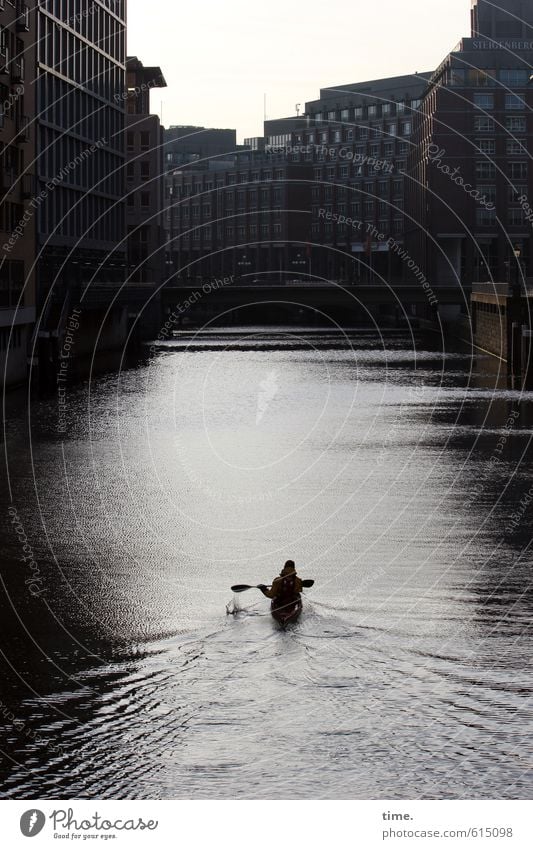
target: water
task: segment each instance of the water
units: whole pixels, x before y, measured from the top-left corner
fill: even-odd
[[[8,399],[5,452],[8,474],[0,505],[5,526],[2,563],[2,650],[0,790],[3,798],[525,798],[531,795],[531,527],[531,398],[507,390],[493,360],[440,350],[437,339],[242,330],[170,343],[139,368],[98,378],[68,390],[65,434],[58,433],[57,399],[32,399],[29,417],[22,394]],[[316,585],[306,592],[301,622],[283,633],[270,618],[267,601],[255,589],[232,598],[230,584],[269,582],[289,556]],[[11,504],[19,519],[18,536],[7,512]]]

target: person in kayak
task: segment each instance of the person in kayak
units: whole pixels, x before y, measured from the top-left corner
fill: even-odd
[[[289,605],[299,600],[302,589],[302,581],[297,575],[294,561],[288,560],[281,571],[279,576],[274,578],[270,590],[264,585],[258,585],[265,596],[273,600],[273,607],[280,607],[285,605]]]

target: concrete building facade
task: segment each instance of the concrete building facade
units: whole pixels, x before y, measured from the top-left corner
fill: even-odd
[[[0,5],[0,291],[0,382],[2,386],[14,385],[26,380],[35,315],[35,228],[34,219],[36,212],[34,197],[35,125],[34,86],[36,59],[35,47],[36,35],[36,9],[20,2],[5,2]]]

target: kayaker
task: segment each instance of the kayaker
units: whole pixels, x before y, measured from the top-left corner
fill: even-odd
[[[294,561],[288,560],[285,564],[279,575],[274,578],[270,590],[264,585],[259,585],[259,588],[267,598],[275,600],[277,604],[282,605],[291,604],[299,599],[302,588],[302,581],[297,575]]]

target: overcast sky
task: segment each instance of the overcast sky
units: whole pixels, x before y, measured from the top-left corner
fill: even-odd
[[[145,64],[161,66],[168,85],[167,89],[152,94],[152,111],[160,113],[162,100],[164,125],[185,124],[237,128],[239,141],[248,136],[262,135],[264,92],[267,96],[267,114],[270,119],[295,114],[295,104],[317,98],[322,87],[434,69],[462,37],[469,34],[470,0],[363,0],[263,0],[252,5],[249,0],[199,0],[195,3],[172,0],[128,0],[128,53],[139,57]]]

